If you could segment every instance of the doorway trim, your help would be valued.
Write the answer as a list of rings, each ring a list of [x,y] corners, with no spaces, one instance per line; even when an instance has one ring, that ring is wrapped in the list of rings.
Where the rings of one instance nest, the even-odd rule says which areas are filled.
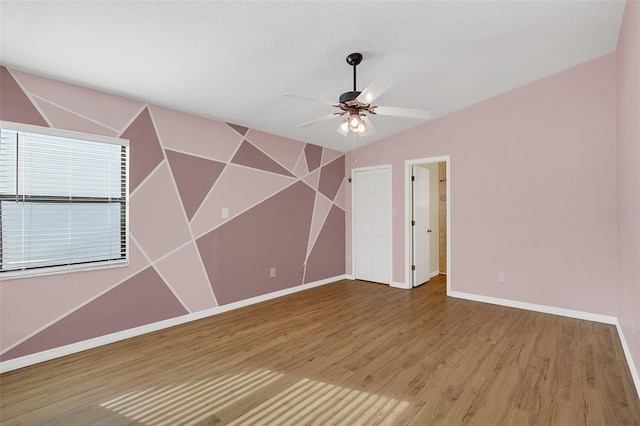
[[[452,274],[451,249],[451,181],[450,177],[451,163],[450,155],[405,160],[404,188],[405,190],[405,219],[404,223],[405,235],[405,289],[412,289],[411,267],[412,263],[411,255],[412,253],[412,238],[411,221],[412,203],[411,172],[412,166],[418,165],[438,163],[446,163],[446,206],[447,210],[446,215],[446,260],[447,264],[446,283],[446,293],[448,297],[451,292],[451,278]]]

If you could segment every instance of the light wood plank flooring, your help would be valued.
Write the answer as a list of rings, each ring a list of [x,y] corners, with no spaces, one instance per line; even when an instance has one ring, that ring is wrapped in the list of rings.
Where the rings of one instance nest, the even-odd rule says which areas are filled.
[[[0,375],[0,417],[2,425],[178,425],[182,424],[277,425],[372,425],[376,424],[405,425],[640,425],[640,407],[615,327],[608,325],[445,297],[443,277],[438,277],[414,290],[401,290],[363,281],[342,281],[227,313]]]

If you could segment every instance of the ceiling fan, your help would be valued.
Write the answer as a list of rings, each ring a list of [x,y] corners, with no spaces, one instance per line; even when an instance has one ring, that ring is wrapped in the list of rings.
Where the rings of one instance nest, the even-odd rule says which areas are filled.
[[[404,108],[372,105],[372,102],[393,85],[393,81],[384,77],[379,77],[371,83],[362,91],[356,91],[356,68],[363,59],[362,53],[352,53],[346,57],[347,63],[353,67],[353,90],[341,94],[337,105],[331,102],[326,102],[287,92],[283,95],[311,102],[326,104],[340,109],[341,110],[299,125],[298,127],[305,128],[330,119],[348,114],[338,127],[337,131],[345,136],[351,131],[362,136],[375,134],[375,130],[371,122],[367,117],[367,113],[373,115],[382,115],[426,119],[430,117],[430,111]]]

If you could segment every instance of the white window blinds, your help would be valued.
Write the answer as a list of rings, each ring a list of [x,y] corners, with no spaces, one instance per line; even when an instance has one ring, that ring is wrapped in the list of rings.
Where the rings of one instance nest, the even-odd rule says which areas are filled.
[[[127,183],[128,141],[89,135],[84,135],[2,123],[0,150],[0,274],[6,276],[50,272],[50,267],[61,269],[91,268],[98,265],[127,263],[127,210],[128,192]]]

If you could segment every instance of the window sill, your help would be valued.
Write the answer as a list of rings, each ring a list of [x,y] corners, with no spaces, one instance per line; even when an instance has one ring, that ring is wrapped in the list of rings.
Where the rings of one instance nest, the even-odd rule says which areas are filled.
[[[128,267],[129,263],[128,259],[124,260],[101,262],[97,262],[90,265],[85,264],[77,265],[69,265],[29,270],[20,270],[0,272],[0,281],[28,278],[35,278],[47,276],[81,272],[88,272],[115,268]]]

